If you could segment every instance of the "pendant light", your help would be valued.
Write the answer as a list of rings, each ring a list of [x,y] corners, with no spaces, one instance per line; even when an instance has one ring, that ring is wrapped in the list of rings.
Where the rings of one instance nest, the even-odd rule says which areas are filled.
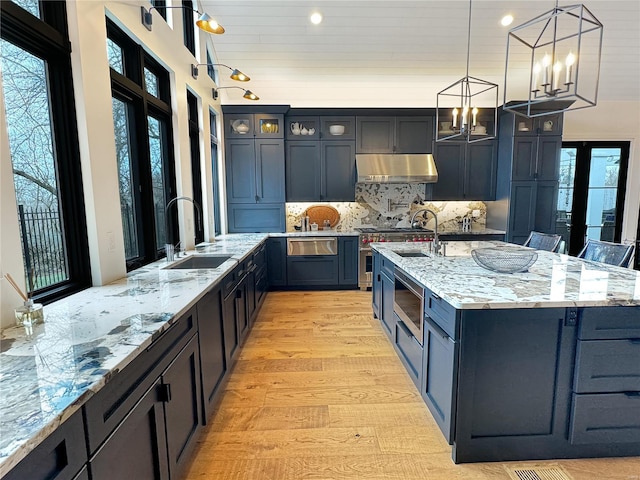
[[[554,8],[510,30],[508,35],[503,109],[528,117],[535,117],[595,106],[597,102],[602,44],[603,26],[591,12],[583,5],[558,6],[557,0]]]
[[[466,76],[438,93],[436,104],[436,142],[451,141],[473,143],[495,138],[497,121],[498,91],[498,85],[493,83],[469,76],[471,19],[472,2],[469,0],[469,7]]]

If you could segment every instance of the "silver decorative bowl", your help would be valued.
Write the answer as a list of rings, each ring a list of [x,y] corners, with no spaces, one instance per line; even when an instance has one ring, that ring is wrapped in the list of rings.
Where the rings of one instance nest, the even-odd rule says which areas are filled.
[[[534,250],[514,248],[515,249],[495,248],[484,248],[480,249],[475,249],[471,251],[472,258],[480,266],[489,270],[500,273],[514,273],[526,271],[530,267],[537,261],[538,255]]]

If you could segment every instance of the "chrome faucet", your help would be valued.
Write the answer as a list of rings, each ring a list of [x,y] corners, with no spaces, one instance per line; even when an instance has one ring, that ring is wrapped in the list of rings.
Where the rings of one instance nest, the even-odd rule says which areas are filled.
[[[165,246],[166,257],[167,261],[173,261],[175,258],[175,252],[174,245],[168,242],[169,234],[169,208],[179,200],[183,200],[191,202],[194,206],[200,215],[196,217],[197,224],[197,228],[200,229],[202,224],[201,222],[202,214],[202,210],[199,204],[191,198],[184,196],[176,197],[168,202],[165,208],[165,225],[166,227],[165,234],[167,238],[167,242]]]
[[[432,210],[427,208],[423,208],[416,211],[411,218],[410,224],[412,228],[421,228],[422,224],[415,221],[416,216],[422,212],[427,212],[432,214],[434,218],[435,222],[434,239],[433,243],[433,247],[435,254],[439,254],[440,248],[440,243],[438,237],[438,219],[437,214]]]

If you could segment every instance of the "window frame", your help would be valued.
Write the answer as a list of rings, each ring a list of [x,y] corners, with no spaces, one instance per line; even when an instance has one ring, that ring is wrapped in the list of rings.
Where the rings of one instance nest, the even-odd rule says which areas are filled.
[[[92,286],[83,184],[71,61],[71,48],[66,21],[67,16],[65,2],[40,2],[41,18],[36,17],[13,2],[4,2],[0,3],[0,28],[2,39],[44,60],[47,65],[48,90],[55,164],[57,169],[56,179],[61,213],[61,222],[68,265],[68,280],[33,291],[33,300],[47,304]]]
[[[136,199],[136,223],[139,248],[139,256],[127,260],[127,272],[157,260],[165,255],[164,245],[156,245],[156,222],[165,222],[165,218],[156,219],[154,209],[147,118],[151,116],[166,123],[167,151],[163,159],[163,166],[165,174],[165,198],[170,199],[176,196],[176,186],[172,128],[172,113],[170,103],[170,75],[144,49],[115,25],[113,21],[107,18],[107,36],[121,47],[124,53],[125,76],[110,68],[112,96],[131,102],[134,106],[134,125],[131,133],[132,163],[140,187],[134,190]],[[145,67],[154,73],[158,78],[159,98],[148,92],[145,85],[144,72]],[[169,227],[166,233],[167,239],[175,241],[178,236],[178,227],[177,210],[173,209],[169,214]]]
[[[194,13],[196,10],[194,6],[193,0],[182,0],[183,24],[183,32],[184,44],[188,51],[195,57],[196,53],[196,37],[194,17]]]

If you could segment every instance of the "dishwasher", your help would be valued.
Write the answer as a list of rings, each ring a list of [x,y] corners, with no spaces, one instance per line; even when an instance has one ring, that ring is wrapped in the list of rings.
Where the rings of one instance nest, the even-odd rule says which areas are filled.
[[[297,238],[287,238],[287,282],[290,287],[327,287],[339,285],[339,262],[337,237],[311,237]]]

